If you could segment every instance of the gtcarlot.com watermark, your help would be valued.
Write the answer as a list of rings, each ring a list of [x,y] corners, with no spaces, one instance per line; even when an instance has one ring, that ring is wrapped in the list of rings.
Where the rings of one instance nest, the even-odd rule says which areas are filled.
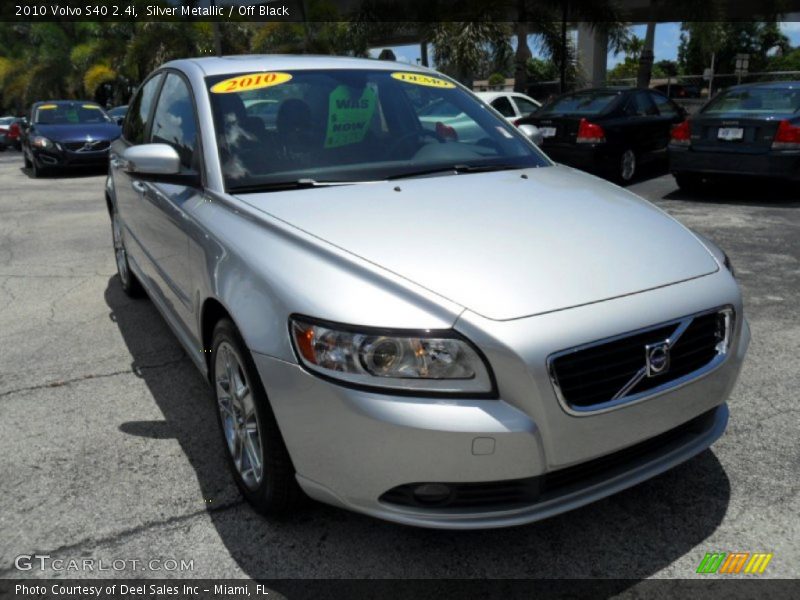
[[[194,560],[168,558],[146,559],[129,558],[107,559],[87,557],[73,558],[53,558],[49,555],[41,554],[21,554],[14,559],[14,567],[20,571],[90,572],[129,571],[179,572],[194,571]]]

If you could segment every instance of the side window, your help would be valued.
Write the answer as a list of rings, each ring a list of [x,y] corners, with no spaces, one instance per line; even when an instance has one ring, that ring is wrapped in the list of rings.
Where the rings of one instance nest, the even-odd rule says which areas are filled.
[[[497,98],[491,102],[491,106],[497,110],[502,115],[505,117],[512,117],[516,116],[514,109],[509,99],[505,95]]]
[[[182,78],[174,73],[169,73],[160,93],[153,119],[151,142],[168,144],[174,147],[180,156],[182,167],[193,170],[197,170],[196,149],[197,134],[194,104],[187,85]]]
[[[674,117],[678,115],[677,107],[667,97],[660,94],[651,93],[650,95],[658,110],[659,114],[663,116]]]
[[[132,144],[140,144],[144,143],[144,136],[147,126],[147,122],[156,92],[164,74],[158,74],[147,81],[144,85],[140,87],[136,95],[127,112],[126,118],[123,127],[123,137]]]
[[[656,107],[650,99],[648,94],[644,92],[637,92],[629,99],[626,111],[626,114],[633,116],[653,116],[658,114]]]
[[[527,116],[538,110],[538,106],[529,100],[523,97],[515,96],[514,101],[516,104],[519,111],[522,116]]]

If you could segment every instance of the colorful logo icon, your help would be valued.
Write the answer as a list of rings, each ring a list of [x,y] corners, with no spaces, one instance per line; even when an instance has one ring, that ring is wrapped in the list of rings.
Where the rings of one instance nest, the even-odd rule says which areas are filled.
[[[697,573],[706,574],[714,573],[721,574],[762,574],[773,557],[773,553],[760,553],[738,552],[730,553],[718,552],[716,553],[706,553],[704,557],[701,561],[696,571]]]

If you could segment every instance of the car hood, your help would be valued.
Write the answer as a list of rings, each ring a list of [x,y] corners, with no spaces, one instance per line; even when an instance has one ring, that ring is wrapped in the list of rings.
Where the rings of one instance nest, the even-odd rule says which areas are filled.
[[[35,133],[55,141],[63,142],[84,141],[90,138],[93,140],[113,140],[120,136],[121,130],[118,125],[110,123],[95,123],[91,124],[59,124],[51,125],[39,124],[35,125]]]
[[[680,282],[715,272],[720,268],[710,253],[689,230],[651,204],[614,185],[566,167],[553,167],[479,174],[467,174],[291,191],[240,195],[241,200],[285,222],[405,278],[489,319],[506,320],[587,304]]]

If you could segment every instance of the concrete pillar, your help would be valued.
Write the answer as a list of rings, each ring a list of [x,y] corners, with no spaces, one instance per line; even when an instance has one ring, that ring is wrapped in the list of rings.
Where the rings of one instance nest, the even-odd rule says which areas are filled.
[[[595,87],[603,85],[606,81],[607,71],[608,34],[598,27],[590,28],[587,24],[582,23],[578,24],[578,55],[579,71],[586,87]]]

